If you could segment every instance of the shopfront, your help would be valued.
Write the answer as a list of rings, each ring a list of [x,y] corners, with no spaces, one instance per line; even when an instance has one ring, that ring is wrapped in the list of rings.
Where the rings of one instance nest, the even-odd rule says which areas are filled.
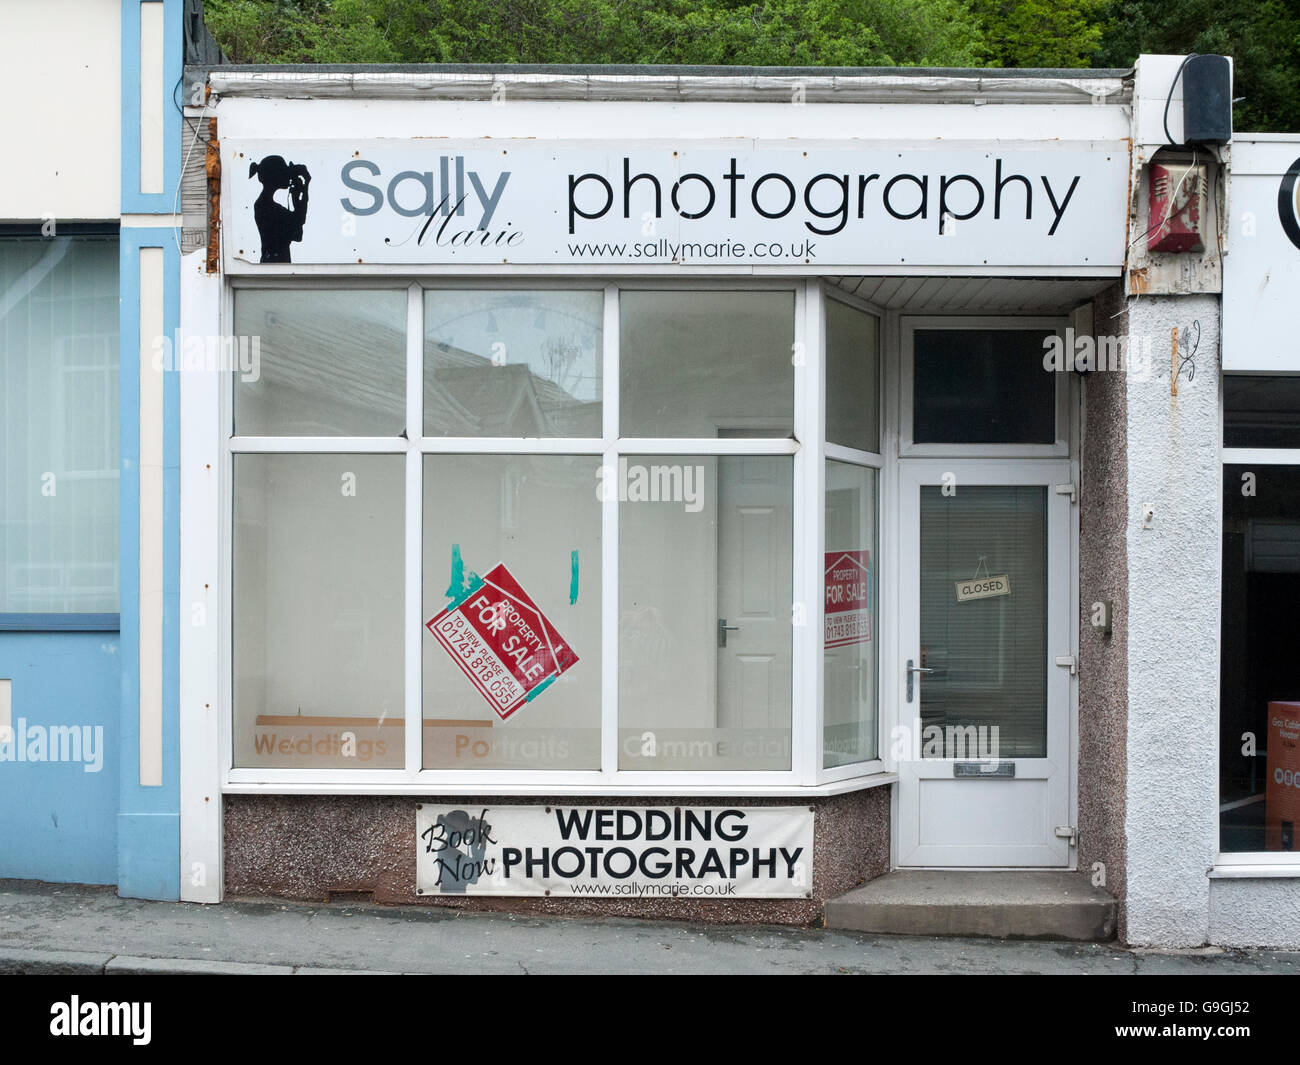
[[[1116,456],[1087,453],[1083,341],[1123,282],[1133,179],[1131,79],[1118,72],[1027,78],[451,73],[279,72],[205,71],[211,96],[188,114],[206,149],[211,222],[184,262],[182,331],[167,348],[182,379],[182,585],[195,613],[181,635],[183,868],[195,871],[189,898],[260,893],[669,915],[715,919],[816,920],[822,901],[894,868],[1083,869],[1108,862],[1122,884],[1124,856],[1077,826],[1123,819],[1091,777],[1121,743],[1079,715],[1089,529],[1079,507],[1091,466],[1101,485]],[[576,898],[575,884],[677,884],[676,890],[626,889],[623,900]],[[724,885],[760,901],[689,900]],[[1140,344],[1101,370],[1132,377]],[[719,855],[670,853],[725,840]]]

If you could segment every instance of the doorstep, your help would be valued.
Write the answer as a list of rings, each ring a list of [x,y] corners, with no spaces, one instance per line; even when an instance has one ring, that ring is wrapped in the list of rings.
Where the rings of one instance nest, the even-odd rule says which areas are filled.
[[[896,870],[825,903],[825,924],[828,928],[876,933],[935,936],[986,936],[1004,939],[1058,939],[1104,943],[1116,935],[1117,900],[1091,884],[1084,874],[1067,871],[1038,871]]]

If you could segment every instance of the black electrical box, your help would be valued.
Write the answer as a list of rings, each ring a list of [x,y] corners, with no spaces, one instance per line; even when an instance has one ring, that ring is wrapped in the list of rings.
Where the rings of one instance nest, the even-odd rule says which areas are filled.
[[[1227,57],[1218,55],[1195,55],[1187,61],[1182,74],[1183,88],[1184,145],[1221,145],[1231,141],[1232,125],[1231,67]]]

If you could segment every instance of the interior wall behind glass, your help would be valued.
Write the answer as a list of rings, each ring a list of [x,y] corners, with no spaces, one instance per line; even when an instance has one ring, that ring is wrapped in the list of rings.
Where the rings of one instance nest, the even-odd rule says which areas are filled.
[[[390,768],[404,765],[404,455],[239,454],[234,457],[233,611],[232,615],[235,766],[302,768]]]
[[[116,613],[119,609],[119,245],[116,238],[55,237],[35,239],[0,239],[0,469],[0,613]]]
[[[873,453],[879,452],[879,389],[880,367],[877,317],[829,297],[826,301],[826,439],[833,443]]]
[[[619,575],[619,768],[626,770],[787,770],[791,768],[792,644],[792,459],[786,456],[628,456],[619,480],[626,490],[620,506]]]

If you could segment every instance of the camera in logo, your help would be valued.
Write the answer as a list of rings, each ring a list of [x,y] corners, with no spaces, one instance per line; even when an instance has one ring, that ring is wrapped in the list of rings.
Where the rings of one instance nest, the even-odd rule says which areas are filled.
[[[1278,194],[1278,208],[1281,225],[1288,238],[1296,247],[1300,249],[1300,190],[1297,185],[1300,174],[1300,159],[1297,159],[1288,169],[1281,182]]]
[[[1275,783],[1288,787],[1294,787],[1300,789],[1300,773],[1289,769],[1285,770],[1279,767],[1274,770],[1274,779]]]

